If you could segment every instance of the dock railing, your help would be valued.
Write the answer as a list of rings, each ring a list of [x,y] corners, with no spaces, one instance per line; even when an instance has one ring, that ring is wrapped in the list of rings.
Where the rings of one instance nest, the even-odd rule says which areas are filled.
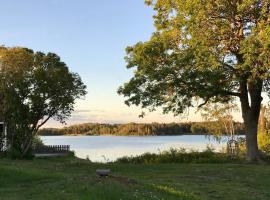
[[[62,153],[68,153],[70,150],[70,145],[41,145],[43,146],[38,146],[34,147],[34,152],[37,154],[45,154]]]

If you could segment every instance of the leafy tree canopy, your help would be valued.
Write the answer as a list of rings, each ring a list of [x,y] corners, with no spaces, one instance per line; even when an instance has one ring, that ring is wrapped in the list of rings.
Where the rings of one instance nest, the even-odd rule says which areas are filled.
[[[126,103],[140,104],[144,107],[153,106],[154,109],[158,106],[164,106],[164,111],[172,111],[176,113],[182,113],[184,109],[193,105],[193,98],[199,97],[205,100],[220,101],[227,101],[231,99],[231,96],[240,96],[239,90],[241,77],[246,77],[248,81],[258,77],[265,80],[264,90],[268,92],[269,64],[270,32],[269,1],[231,1],[219,0],[215,1],[187,0],[159,0],[157,1],[146,1],[153,6],[157,13],[154,17],[155,21],[156,31],[152,36],[150,40],[146,42],[140,42],[133,46],[127,48],[127,55],[126,60],[128,64],[128,68],[136,67],[135,75],[129,82],[119,89],[119,92],[129,97]]]
[[[256,153],[251,156],[252,149],[257,153],[256,143],[257,126],[260,109],[262,91],[270,94],[269,86],[270,19],[270,0],[264,0],[182,0],[146,0],[147,4],[152,6],[156,12],[154,19],[156,30],[148,41],[139,43],[126,49],[127,53],[126,59],[128,68],[135,68],[134,77],[123,86],[119,88],[119,93],[127,97],[126,103],[138,105],[153,110],[157,107],[162,107],[165,113],[170,111],[176,114],[183,113],[188,107],[197,106],[196,100],[201,99],[205,103],[228,102],[237,97],[240,99],[243,117],[246,126],[248,139],[248,151],[249,157],[257,157]]]
[[[26,48],[11,48],[1,47],[0,50],[0,77],[1,82],[0,86],[3,97],[3,113],[5,122],[7,123],[10,146],[24,154],[30,147],[34,136],[42,125],[52,118],[63,123],[70,115],[74,107],[75,99],[83,97],[86,93],[86,88],[78,74],[70,72],[65,63],[60,60],[60,57],[53,53],[49,53],[45,54],[41,52],[35,52]]]

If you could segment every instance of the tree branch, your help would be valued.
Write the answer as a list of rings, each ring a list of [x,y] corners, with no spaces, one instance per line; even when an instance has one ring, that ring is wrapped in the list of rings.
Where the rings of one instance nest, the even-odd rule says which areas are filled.
[[[45,124],[56,112],[55,110],[54,112],[53,112],[40,124],[36,127],[36,130],[40,130],[38,129]]]
[[[210,98],[211,97],[206,98],[206,100],[204,101],[205,102],[199,105],[198,104],[198,108],[200,108],[204,106],[209,102]]]
[[[222,91],[219,93],[221,93],[228,96],[233,96],[240,97],[241,95],[241,93],[237,92],[228,91],[224,90],[220,90]]]

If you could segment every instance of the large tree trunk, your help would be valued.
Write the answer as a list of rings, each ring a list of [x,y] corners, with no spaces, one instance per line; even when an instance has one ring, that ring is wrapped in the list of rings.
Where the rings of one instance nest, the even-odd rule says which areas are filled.
[[[246,152],[247,160],[252,161],[257,161],[261,160],[261,156],[259,151],[258,148],[257,137],[258,127],[258,123],[260,112],[262,97],[261,98],[262,86],[262,82],[261,80],[257,80],[252,82],[247,83],[247,80],[243,80],[245,81],[242,81],[240,87],[241,91],[240,102],[241,100],[242,115],[244,122],[246,134],[246,146],[247,154]]]
[[[247,160],[252,161],[256,161],[260,160],[260,154],[258,148],[257,138],[258,124],[258,119],[254,118],[250,113],[246,113],[248,114],[245,114],[247,119],[245,120],[244,120],[246,135],[246,147],[247,153],[246,151]]]

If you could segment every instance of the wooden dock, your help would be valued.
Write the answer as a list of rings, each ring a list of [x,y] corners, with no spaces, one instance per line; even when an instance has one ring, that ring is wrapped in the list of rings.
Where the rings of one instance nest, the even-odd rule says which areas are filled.
[[[43,146],[38,146],[33,149],[35,157],[49,157],[60,156],[67,155],[70,151],[70,145],[41,145]]]

